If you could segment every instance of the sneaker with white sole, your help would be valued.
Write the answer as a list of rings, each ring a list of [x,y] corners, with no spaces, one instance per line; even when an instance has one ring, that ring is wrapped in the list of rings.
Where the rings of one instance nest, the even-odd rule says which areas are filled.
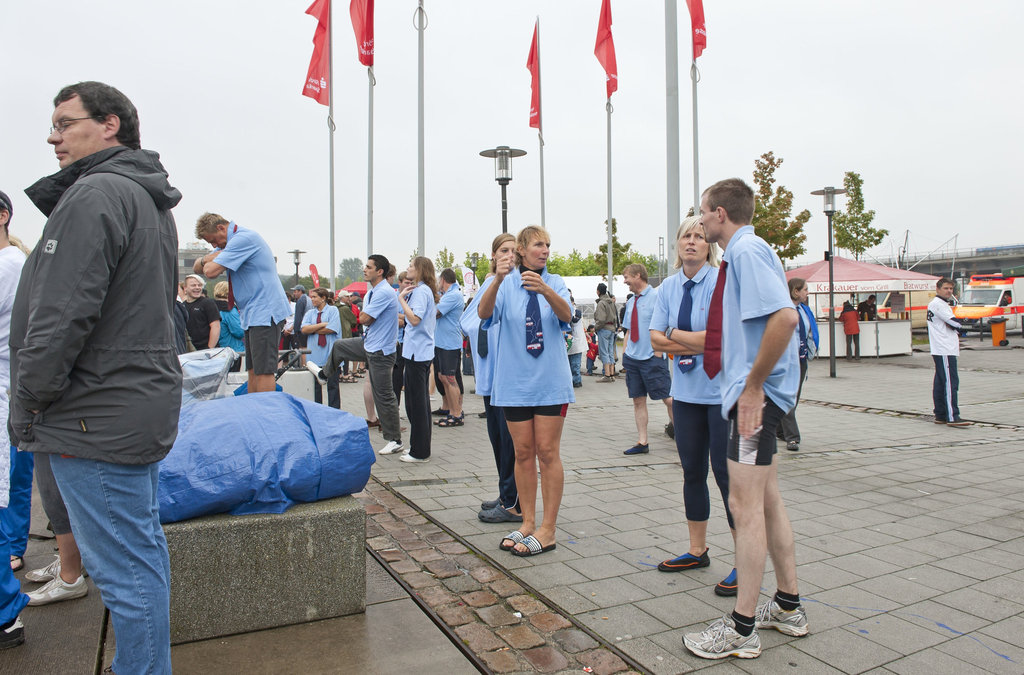
[[[313,374],[317,381],[321,385],[327,385],[327,379],[322,375],[322,371],[321,367],[311,361],[307,361],[306,368],[309,372]]]
[[[389,441],[385,446],[378,451],[380,455],[386,455],[398,453],[403,451],[404,447],[401,441]]]
[[[707,629],[700,633],[686,634],[683,639],[684,646],[697,656],[708,659],[718,659],[734,656],[741,658],[757,658],[761,652],[761,645],[758,633],[756,629],[748,636],[743,636],[736,631],[731,617],[725,616],[709,625]]]
[[[802,605],[791,611],[784,611],[776,601],[773,599],[758,606],[755,612],[755,628],[773,628],[787,635],[800,637],[807,635],[809,629],[805,611]]]
[[[59,556],[55,556],[53,561],[49,564],[41,568],[30,571],[25,574],[25,579],[32,582],[39,583],[50,581],[58,575],[60,571],[60,561]]]
[[[6,629],[0,630],[0,649],[6,649],[15,647],[24,643],[24,629],[19,615]]]
[[[88,592],[88,585],[83,575],[74,582],[69,584],[58,575],[48,583],[36,590],[27,594],[29,600],[28,604],[32,606],[44,605],[77,598],[84,597]]]
[[[414,463],[425,463],[430,461],[429,457],[427,458],[417,458],[408,453],[407,453],[400,456],[400,461]]]

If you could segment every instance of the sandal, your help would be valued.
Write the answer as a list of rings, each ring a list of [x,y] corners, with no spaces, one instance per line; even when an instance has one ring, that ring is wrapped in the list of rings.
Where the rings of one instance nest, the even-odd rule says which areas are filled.
[[[24,561],[22,556],[15,555],[11,555],[10,558],[11,571],[16,572],[21,571],[24,567]]]
[[[503,537],[499,546],[500,550],[505,551],[509,551],[513,549],[515,545],[522,542],[526,537],[520,531],[516,530]],[[505,545],[506,541],[514,542],[510,545]]]
[[[339,377],[339,382],[344,383],[356,383],[356,378],[351,375],[344,375]]]
[[[437,426],[444,428],[463,426],[464,424],[464,413],[458,417],[449,416],[436,422]]]
[[[528,557],[548,552],[556,549],[557,545],[554,543],[548,546],[543,546],[535,536],[531,535],[524,538],[520,543],[528,548],[526,551],[519,551],[513,547],[509,552],[518,557]]]

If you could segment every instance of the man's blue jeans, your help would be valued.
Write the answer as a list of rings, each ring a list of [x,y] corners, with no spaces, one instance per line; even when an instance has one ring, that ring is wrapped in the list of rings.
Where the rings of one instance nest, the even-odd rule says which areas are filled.
[[[596,334],[598,339],[599,357],[603,364],[607,366],[615,365],[615,331],[607,329],[596,330]]]
[[[51,467],[67,507],[73,531],[85,565],[100,591],[113,623],[118,648],[111,669],[120,675],[143,673],[169,675],[171,671],[169,623],[170,571],[166,541],[160,523],[157,497],[158,464],[127,465],[51,455]]]

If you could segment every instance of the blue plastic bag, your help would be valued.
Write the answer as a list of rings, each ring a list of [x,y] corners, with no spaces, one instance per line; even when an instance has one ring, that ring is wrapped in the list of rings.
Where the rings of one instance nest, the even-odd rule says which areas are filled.
[[[177,440],[160,465],[158,496],[161,522],[166,523],[217,513],[282,513],[295,502],[311,502],[359,492],[366,486],[375,459],[365,420],[344,412],[283,393],[269,392],[192,403],[181,408]]]

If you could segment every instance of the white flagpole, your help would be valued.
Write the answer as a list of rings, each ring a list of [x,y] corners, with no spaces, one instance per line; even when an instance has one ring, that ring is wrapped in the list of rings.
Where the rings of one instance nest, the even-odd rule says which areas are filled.
[[[329,258],[330,270],[328,288],[333,291],[335,287],[335,278],[337,271],[335,260],[335,196],[334,157],[334,135],[336,126],[334,122],[333,112],[334,108],[333,83],[333,2],[329,0],[328,11],[329,18],[328,27],[328,41],[329,71],[328,75],[329,109],[328,121],[329,135],[329,222],[330,229],[329,240]]]
[[[699,163],[698,142],[698,117],[697,94],[697,81],[698,73],[694,57],[691,63],[692,99],[693,143],[693,191],[694,197],[693,206],[695,215],[700,213]]]
[[[538,96],[538,135],[539,151],[540,173],[540,194],[541,226],[546,228],[545,215],[545,192],[544,169],[544,157],[543,153],[544,147],[542,114],[541,75],[541,55],[540,42],[539,15],[536,20],[537,42],[537,74]]]
[[[373,254],[373,132],[373,103],[375,80],[372,66],[368,66],[367,70],[368,76],[368,172],[367,201],[367,257]]]
[[[667,198],[667,231],[665,253],[666,261],[673,258],[675,247],[675,233],[680,223],[680,168],[679,145],[679,103],[677,23],[676,0],[665,0],[666,117]],[[663,273],[667,275],[667,266]]]
[[[418,7],[414,14],[414,24],[418,33],[418,242],[417,247],[418,255],[425,255],[425,178],[424,165],[425,161],[424,138],[424,35],[427,22],[427,18],[423,5],[423,0],[419,0]]]
[[[613,109],[609,95],[606,103],[607,123],[607,232],[608,236],[607,247],[608,281],[607,285],[609,294],[613,294],[613,254],[612,199],[612,172],[611,117]]]

